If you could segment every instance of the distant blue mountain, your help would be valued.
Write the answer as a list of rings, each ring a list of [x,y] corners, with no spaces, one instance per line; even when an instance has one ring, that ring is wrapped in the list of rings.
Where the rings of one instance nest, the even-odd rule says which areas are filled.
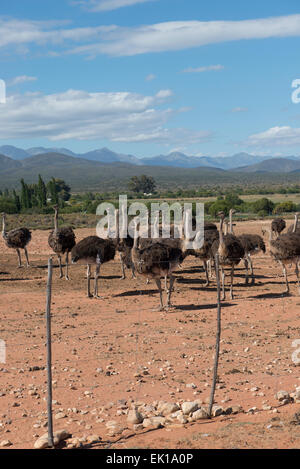
[[[187,168],[207,167],[226,170],[241,168],[241,169],[259,164],[267,160],[271,161],[276,159],[269,156],[261,156],[253,155],[243,152],[230,156],[225,157],[197,156],[189,156],[179,152],[173,152],[167,155],[161,155],[150,157],[139,158],[133,155],[122,154],[114,152],[107,148],[96,149],[82,154],[74,152],[65,148],[52,148],[38,147],[30,148],[26,150],[9,145],[0,146],[0,154],[7,156],[16,160],[22,160],[33,156],[53,153],[57,153],[96,162],[109,163],[127,163],[139,166],[143,165],[152,166],[165,166]],[[300,156],[289,156],[281,159],[300,161]]]

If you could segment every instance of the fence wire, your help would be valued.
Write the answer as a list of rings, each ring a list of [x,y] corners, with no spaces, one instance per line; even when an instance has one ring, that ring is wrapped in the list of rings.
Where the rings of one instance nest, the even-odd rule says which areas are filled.
[[[72,393],[77,395],[76,407],[82,405],[82,412],[87,406],[96,406],[94,391],[105,388],[105,394],[110,400],[110,390],[112,382],[122,389],[120,397],[128,394],[133,402],[144,400],[177,400],[181,396],[174,390],[180,388],[183,395],[187,390],[186,385],[192,382],[196,387],[192,391],[194,398],[200,398],[205,391],[211,389],[205,384],[210,383],[213,370],[213,355],[212,348],[215,338],[215,326],[213,322],[211,332],[205,331],[206,337],[209,337],[209,344],[203,348],[201,333],[201,312],[183,312],[183,318],[187,318],[188,314],[194,315],[191,319],[196,323],[192,341],[187,336],[189,331],[179,330],[173,323],[171,331],[168,320],[163,334],[156,331],[149,323],[143,324],[143,313],[149,313],[149,308],[139,307],[129,307],[126,303],[126,321],[129,315],[134,315],[135,320],[126,325],[131,329],[130,335],[117,337],[131,347],[126,347],[126,361],[132,365],[130,374],[125,376],[121,369],[114,375],[115,362],[118,358],[117,349],[118,340],[109,333],[93,333],[71,334],[67,329],[59,330],[61,320],[73,319],[75,324],[84,319],[94,331],[94,325],[99,325],[99,316],[93,311],[82,311],[63,313],[52,313],[53,377],[53,387],[54,399],[67,392],[67,398],[59,398],[58,408],[65,408],[72,399]],[[5,422],[0,429],[0,435],[16,424],[26,421],[46,421],[46,404],[43,399],[46,395],[46,372],[45,368],[46,334],[44,329],[45,313],[36,311],[30,317],[12,318],[7,314],[0,319],[0,335],[5,331],[7,346],[23,353],[23,358],[14,358],[14,354],[8,351],[8,367],[0,365],[0,382],[8,378],[10,391],[20,389],[19,396],[34,388],[41,398],[35,401],[36,405],[29,405],[39,412],[32,412],[26,417],[17,417],[18,410],[25,412],[21,398],[18,406],[1,409],[0,423]],[[226,374],[224,366],[230,345],[224,341],[221,348],[221,360],[217,391],[219,401],[222,396],[222,386],[233,373],[240,377],[238,386],[244,386],[251,382],[259,381],[247,366],[247,352],[241,353],[235,361],[235,347],[231,349],[232,370],[245,364],[244,370]],[[281,379],[291,374],[292,365],[276,374],[276,367],[271,367],[265,377],[275,393],[281,389]],[[87,379],[88,384],[76,388],[74,377],[85,365],[93,363],[93,370],[82,375],[82,380]],[[252,402],[265,396],[259,396],[259,385],[254,387],[258,387],[258,391],[252,391],[251,397],[243,397],[242,405],[245,410],[255,407]],[[200,267],[198,259],[186,259],[181,269],[177,270],[176,274],[179,278],[178,287],[180,291],[180,277],[187,266],[195,266],[195,274]],[[169,355],[173,357],[173,353],[184,356],[180,365],[165,365]],[[32,445],[33,439],[17,437],[14,445]],[[137,298],[141,303],[146,286],[137,285]],[[266,261],[267,256],[253,256],[254,268],[258,270],[262,267],[255,261],[260,260]],[[282,274],[274,272],[274,267],[263,265],[264,270],[268,269],[272,273],[271,278],[281,278]],[[84,358],[80,347],[80,342],[89,341],[89,347]],[[248,331],[249,321],[242,321],[242,314],[239,325],[240,333],[245,327]],[[44,363],[38,369],[24,364],[24,359],[33,363]],[[37,373],[43,373],[44,383],[35,385]],[[102,368],[97,375],[98,383],[91,386],[97,367]],[[155,353],[150,351],[150,346],[159,343],[160,351]],[[112,333],[115,325],[119,323],[119,316],[109,323]],[[232,327],[226,318],[224,322],[223,334]],[[151,361],[147,374],[143,375],[145,360]],[[286,298],[282,296],[282,312],[287,313]],[[207,310],[213,311],[217,306],[207,302]],[[113,343],[115,347],[111,350],[103,351],[103,348]],[[91,347],[94,342],[102,348],[99,352]],[[274,356],[265,361],[266,366],[272,363]],[[287,331],[292,335],[300,330],[290,330],[288,325]],[[109,438],[105,443],[109,447],[114,444]],[[42,426],[31,430],[40,434]],[[214,278],[211,285],[213,293],[216,287]],[[58,351],[61,344],[64,348],[63,355]],[[199,374],[204,365],[207,374]],[[74,414],[84,420],[86,414]],[[23,337],[31,332],[37,337]],[[174,336],[179,344],[171,345]],[[22,326],[22,331],[16,332],[18,324]],[[76,354],[72,354],[72,346],[77,348]],[[92,395],[83,395],[86,390],[91,391]],[[113,368],[107,369],[109,363],[113,361]],[[12,294],[20,294],[24,291],[12,291]],[[149,356],[157,357],[153,363]],[[100,300],[99,305],[105,304],[105,300]],[[295,273],[288,273],[289,277],[294,277]],[[153,392],[149,395],[149,383]],[[78,430],[87,432],[84,426]],[[53,292],[54,300],[56,292],[54,287]],[[118,298],[118,294],[110,297]],[[194,361],[188,361],[191,356]],[[65,369],[65,375],[60,374]],[[68,414],[68,419],[74,416]],[[65,349],[69,344],[70,350]],[[41,329],[34,329],[37,325]],[[82,399],[78,402],[78,395]],[[56,334],[62,335],[59,339]],[[26,327],[30,328],[27,332]]]

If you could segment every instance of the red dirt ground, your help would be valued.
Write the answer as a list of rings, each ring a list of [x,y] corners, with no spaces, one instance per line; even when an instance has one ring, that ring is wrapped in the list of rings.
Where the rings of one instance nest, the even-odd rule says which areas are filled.
[[[126,280],[122,280],[118,259],[103,266],[99,283],[102,300],[88,299],[86,295],[85,267],[72,265],[70,269],[70,282],[59,278],[55,260],[52,301],[53,409],[54,417],[60,410],[65,416],[61,420],[54,418],[54,430],[65,428],[75,437],[81,438],[95,434],[101,437],[101,442],[92,446],[101,448],[300,448],[300,424],[293,424],[294,416],[300,409],[300,404],[292,403],[281,406],[274,396],[278,390],[293,392],[300,385],[299,368],[292,362],[293,340],[300,339],[299,298],[294,274],[290,268],[291,296],[283,296],[284,285],[280,267],[266,254],[253,259],[257,280],[255,285],[245,286],[242,264],[237,270],[235,278],[235,299],[222,302],[222,326],[221,349],[215,402],[221,406],[242,405],[243,413],[137,433],[127,429],[126,415],[122,411],[122,401],[150,403],[158,399],[173,402],[201,399],[205,402],[210,395],[216,328],[216,285],[204,287],[204,274],[198,260],[189,256],[178,271],[172,301],[174,305],[168,312],[153,312],[158,305],[158,293],[153,283],[146,285],[144,277],[133,281],[129,271]],[[18,269],[16,252],[6,248],[1,238],[0,245],[0,338],[6,342],[7,358],[5,364],[0,364],[0,441],[10,440],[13,448],[32,448],[36,439],[47,431],[47,386],[45,365],[46,349],[45,316],[47,261],[51,251],[47,244],[48,232],[36,230],[28,249],[32,267]],[[260,232],[260,222],[237,223],[236,232]],[[112,437],[107,434],[106,422],[113,420],[125,428],[124,432]],[[78,229],[76,233],[77,241],[94,232],[90,229]],[[271,405],[272,410],[262,410],[265,404]],[[195,388],[185,387],[193,382]]]

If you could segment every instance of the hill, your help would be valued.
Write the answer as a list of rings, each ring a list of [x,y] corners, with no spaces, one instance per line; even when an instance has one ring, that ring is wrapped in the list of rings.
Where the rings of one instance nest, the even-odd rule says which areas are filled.
[[[151,157],[145,157],[141,158],[133,155],[114,152],[107,148],[96,149],[85,153],[76,153],[66,148],[54,148],[36,147],[25,150],[10,145],[0,146],[0,154],[10,157],[16,160],[24,160],[36,155],[55,153],[62,154],[91,161],[106,163],[129,163],[138,166],[165,166],[183,168],[187,168],[208,167],[228,170],[236,168],[242,168],[258,164],[266,160],[270,160],[270,156],[261,156],[253,155],[243,152],[230,156],[223,157],[207,156],[190,156],[180,152],[172,152],[167,155],[159,155]],[[300,157],[290,156],[283,159],[300,161]]]
[[[4,155],[0,154],[0,174],[4,171],[17,168],[22,166],[22,164],[15,160]]]
[[[259,163],[247,166],[236,168],[232,171],[245,172],[272,172],[285,173],[289,173],[296,170],[300,170],[300,160],[295,160],[284,158],[272,158]]]
[[[41,155],[35,155],[19,161],[0,155],[0,189],[9,188],[19,188],[20,179],[23,178],[28,183],[36,182],[39,173],[46,182],[52,177],[64,179],[71,187],[73,191],[96,191],[100,192],[109,191],[116,191],[120,192],[126,190],[131,177],[145,174],[154,178],[157,183],[158,189],[168,190],[185,189],[191,188],[196,189],[200,187],[205,188],[220,186],[244,185],[283,184],[299,182],[299,173],[283,173],[228,171],[210,167],[184,168],[165,166],[156,166],[136,165],[124,162],[106,163],[93,161],[58,153],[45,153]]]

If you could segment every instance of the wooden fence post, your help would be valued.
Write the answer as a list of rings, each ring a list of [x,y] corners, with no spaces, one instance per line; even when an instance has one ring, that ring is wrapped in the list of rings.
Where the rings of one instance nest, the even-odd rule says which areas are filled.
[[[221,329],[221,311],[220,288],[219,264],[219,258],[218,253],[216,253],[215,260],[215,267],[217,287],[217,329],[216,336],[215,355],[213,373],[213,378],[208,412],[210,419],[212,415],[212,409],[214,401],[215,389],[216,388],[217,376],[219,356],[220,343]]]
[[[48,274],[47,287],[46,310],[46,320],[47,342],[47,402],[48,424],[48,446],[54,448],[53,433],[52,405],[52,365],[51,342],[51,304],[52,282],[52,258],[48,258]]]

